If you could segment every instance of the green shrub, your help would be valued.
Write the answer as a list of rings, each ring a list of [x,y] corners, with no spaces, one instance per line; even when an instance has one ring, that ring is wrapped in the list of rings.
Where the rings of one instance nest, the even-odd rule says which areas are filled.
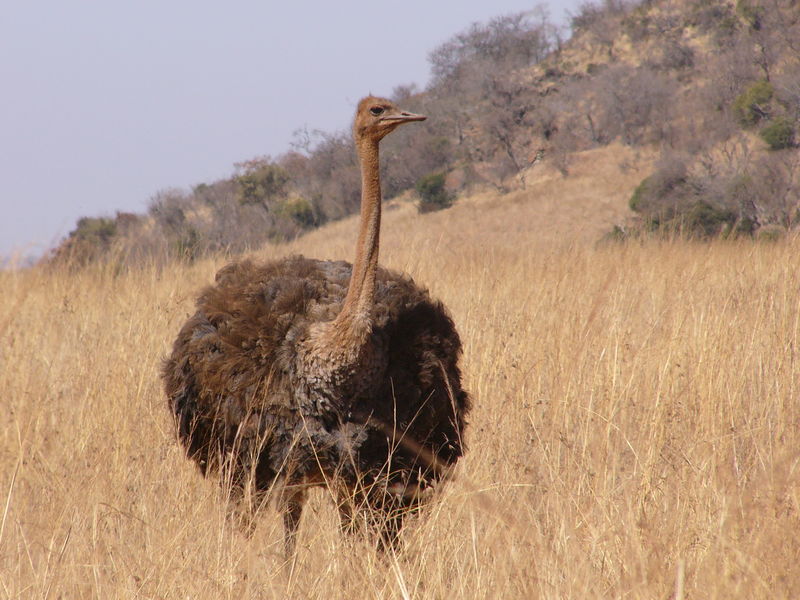
[[[737,118],[742,125],[748,127],[756,124],[767,115],[768,109],[768,104],[772,98],[774,93],[774,89],[771,83],[765,80],[761,80],[753,84],[735,99],[733,103],[733,110]]]
[[[285,189],[290,177],[286,170],[277,165],[269,163],[259,163],[235,178],[239,188],[238,196],[241,204],[251,204],[262,205],[265,209],[269,209],[269,205],[279,197],[285,195]]]
[[[76,229],[69,233],[69,237],[97,244],[102,244],[107,245],[116,233],[116,223],[114,219],[102,217],[97,218],[91,217],[82,217],[77,221]]]
[[[779,150],[795,146],[795,132],[794,123],[789,119],[785,117],[778,117],[772,121],[759,132],[761,138],[769,145],[770,150]]]
[[[698,201],[691,206],[680,219],[683,230],[691,235],[703,237],[712,237],[733,226],[737,220],[734,212],[727,209],[715,207],[704,201]]]
[[[418,209],[420,213],[431,212],[447,208],[451,206],[454,200],[454,196],[445,189],[445,174],[441,172],[437,173],[432,173],[421,178],[415,186],[420,198]]]
[[[281,202],[276,209],[276,213],[282,216],[290,219],[302,227],[307,228],[314,226],[316,222],[315,214],[311,202],[305,198],[300,196],[293,196]]]
[[[688,175],[686,166],[681,160],[670,158],[661,161],[655,171],[641,182],[634,191],[629,201],[629,206],[633,211],[641,214],[651,219],[665,217],[669,218],[670,208],[681,198],[686,195],[686,186]]]
[[[57,263],[67,264],[74,267],[79,267],[95,261],[108,253],[115,239],[117,232],[117,225],[114,219],[102,217],[82,217],[77,222],[76,227],[68,236],[51,254],[51,260]]]
[[[643,205],[649,193],[649,188],[648,183],[651,181],[652,175],[642,180],[638,186],[637,186],[629,200],[629,208],[635,212],[641,212],[643,208]]]

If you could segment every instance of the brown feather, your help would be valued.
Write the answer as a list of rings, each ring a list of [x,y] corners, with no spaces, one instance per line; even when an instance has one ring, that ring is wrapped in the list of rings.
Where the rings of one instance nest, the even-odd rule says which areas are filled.
[[[204,474],[221,473],[240,500],[248,483],[262,496],[277,487],[285,515],[287,551],[292,551],[306,487],[327,483],[337,489],[345,522],[352,519],[354,506],[376,525],[384,542],[394,543],[405,513],[418,505],[464,452],[463,434],[470,401],[462,387],[458,363],[461,352],[460,339],[444,306],[406,276],[377,267],[380,203],[376,142],[398,124],[384,125],[368,111],[378,105],[394,111],[392,119],[420,120],[423,116],[401,113],[384,99],[367,98],[361,103],[355,131],[365,121],[364,132],[374,131],[374,144],[359,143],[363,169],[362,225],[357,246],[357,264],[292,257],[260,265],[248,260],[231,264],[218,271],[215,284],[203,289],[197,301],[197,312],[182,327],[161,373],[182,444]]]

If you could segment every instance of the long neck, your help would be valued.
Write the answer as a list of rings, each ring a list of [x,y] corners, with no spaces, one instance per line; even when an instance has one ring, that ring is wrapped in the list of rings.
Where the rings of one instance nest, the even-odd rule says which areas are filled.
[[[381,197],[378,140],[361,139],[357,141],[358,154],[361,168],[362,192],[360,214],[360,225],[355,258],[349,288],[341,311],[332,324],[337,333],[354,341],[364,339],[371,329],[371,314],[374,301],[375,283],[378,264],[379,240],[381,217]]]

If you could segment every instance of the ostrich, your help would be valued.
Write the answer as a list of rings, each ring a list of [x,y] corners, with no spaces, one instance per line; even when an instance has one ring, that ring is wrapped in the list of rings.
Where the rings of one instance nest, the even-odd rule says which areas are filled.
[[[363,524],[376,533],[379,547],[394,546],[405,514],[418,508],[462,454],[465,417],[470,407],[469,395],[462,389],[458,361],[462,348],[448,311],[407,276],[378,267],[381,202],[378,142],[402,124],[423,120],[427,117],[403,111],[388,100],[370,96],[360,101],[352,127],[363,179],[360,224],[354,263],[316,260],[295,256],[259,265],[248,259],[227,265],[216,274],[215,283],[200,292],[194,315],[184,324],[161,371],[180,441],[204,475],[218,474],[230,487],[234,507],[252,528],[252,510],[273,495],[283,513],[286,555],[294,555],[296,534],[308,488],[327,484],[338,504],[343,529],[352,530]]]

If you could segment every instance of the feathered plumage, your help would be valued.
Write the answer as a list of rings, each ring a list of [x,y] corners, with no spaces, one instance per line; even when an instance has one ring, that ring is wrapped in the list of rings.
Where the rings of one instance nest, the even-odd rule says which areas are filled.
[[[377,267],[377,228],[380,222],[380,196],[365,189],[365,201],[378,202],[376,219],[362,217],[361,275],[348,263],[292,257],[260,265],[248,260],[229,265],[217,272],[216,283],[200,292],[196,312],[183,326],[161,371],[170,406],[175,416],[179,438],[204,475],[222,472],[237,491],[249,485],[259,495],[276,489],[286,516],[287,550],[291,552],[306,488],[327,483],[337,491],[346,525],[360,509],[377,526],[385,542],[393,542],[405,512],[419,504],[430,488],[462,454],[465,417],[471,404],[459,378],[460,340],[447,310],[408,277]],[[377,99],[366,99],[374,117]],[[406,120],[421,120],[416,114]]]

